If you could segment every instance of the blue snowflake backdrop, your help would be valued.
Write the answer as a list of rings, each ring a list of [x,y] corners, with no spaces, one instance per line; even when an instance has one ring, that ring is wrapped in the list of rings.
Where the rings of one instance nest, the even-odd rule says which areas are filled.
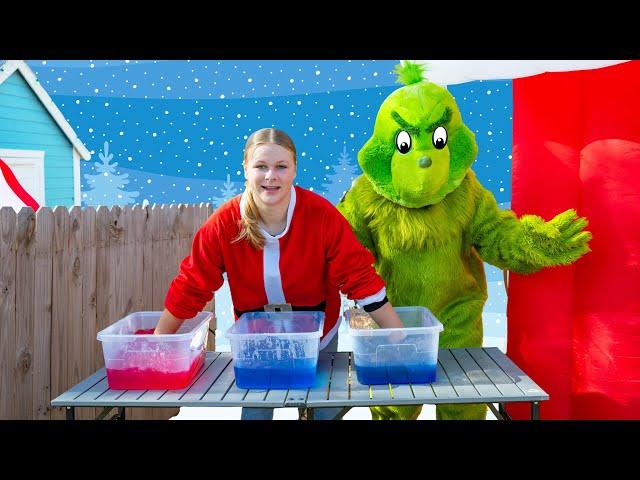
[[[92,154],[92,159],[81,163],[81,193],[83,205],[106,205],[134,203],[186,203],[211,202],[217,205],[243,190],[242,157],[245,140],[253,130],[271,126],[285,130],[293,139],[298,151],[298,171],[296,183],[320,193],[335,204],[361,170],[357,163],[357,152],[371,135],[379,105],[398,85],[392,70],[399,60],[379,61],[338,60],[272,61],[150,61],[34,60],[28,62],[42,84]],[[476,136],[480,151],[473,167],[482,183],[493,192],[498,202],[507,209],[510,204],[511,161],[512,88],[510,81],[477,81],[448,87],[460,107],[463,119]],[[489,300],[485,309],[485,336],[504,337],[505,299],[501,271],[487,265]]]

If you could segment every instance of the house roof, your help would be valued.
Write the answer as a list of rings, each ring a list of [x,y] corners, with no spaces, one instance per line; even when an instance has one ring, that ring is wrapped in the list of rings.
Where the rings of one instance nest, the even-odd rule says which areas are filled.
[[[55,104],[44,88],[39,83],[36,76],[27,63],[21,60],[7,60],[5,63],[0,65],[0,85],[17,70],[23,77],[49,113],[84,160],[90,160],[91,154],[78,137],[73,129],[65,119],[62,113]]]

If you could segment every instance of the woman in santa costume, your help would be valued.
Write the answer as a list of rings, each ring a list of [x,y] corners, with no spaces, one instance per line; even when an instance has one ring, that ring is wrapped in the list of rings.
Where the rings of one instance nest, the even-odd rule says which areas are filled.
[[[341,291],[371,315],[374,321],[384,328],[396,328],[404,326],[387,299],[385,285],[373,268],[374,258],[358,241],[346,220],[330,202],[313,192],[293,185],[296,172],[296,149],[288,134],[273,128],[266,128],[254,132],[247,140],[243,161],[246,184],[244,193],[228,201],[215,211],[194,236],[191,253],[182,261],[179,272],[170,285],[165,301],[165,309],[155,330],[156,334],[175,333],[185,319],[193,318],[211,299],[215,291],[223,285],[223,272],[227,274],[236,319],[245,312],[262,311],[267,304],[289,304],[293,310],[325,311],[325,319],[320,348],[329,351],[336,351]],[[243,408],[242,419],[269,419],[273,417],[273,408]],[[333,418],[339,409],[318,409],[315,418]]]

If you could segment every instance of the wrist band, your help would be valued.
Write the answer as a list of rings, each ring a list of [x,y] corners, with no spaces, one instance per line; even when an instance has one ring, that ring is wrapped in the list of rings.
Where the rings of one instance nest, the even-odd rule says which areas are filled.
[[[365,312],[369,313],[374,311],[378,309],[388,302],[388,299],[386,295],[381,301],[371,303],[362,307],[365,311]]]

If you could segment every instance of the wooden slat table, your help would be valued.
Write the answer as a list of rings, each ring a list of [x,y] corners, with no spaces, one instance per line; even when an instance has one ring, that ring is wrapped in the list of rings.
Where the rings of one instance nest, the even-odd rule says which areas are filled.
[[[296,407],[306,409],[306,419],[313,419],[314,408],[331,407],[344,407],[339,417],[354,406],[474,403],[486,403],[498,419],[509,419],[503,405],[512,402],[529,402],[531,406],[531,419],[539,419],[539,402],[548,400],[549,396],[519,368],[497,348],[463,348],[457,349],[441,349],[439,353],[436,382],[429,384],[391,385],[362,385],[357,381],[351,352],[320,353],[316,386],[308,389],[290,390],[249,390],[236,387],[231,353],[207,352],[204,368],[187,388],[180,390],[112,390],[108,388],[105,369],[101,369],[52,401],[53,407],[67,407],[67,419],[75,419],[75,407],[106,407],[98,418],[103,418],[114,408],[119,409],[114,418],[124,419],[125,407],[210,407],[214,406],[269,407]]]

